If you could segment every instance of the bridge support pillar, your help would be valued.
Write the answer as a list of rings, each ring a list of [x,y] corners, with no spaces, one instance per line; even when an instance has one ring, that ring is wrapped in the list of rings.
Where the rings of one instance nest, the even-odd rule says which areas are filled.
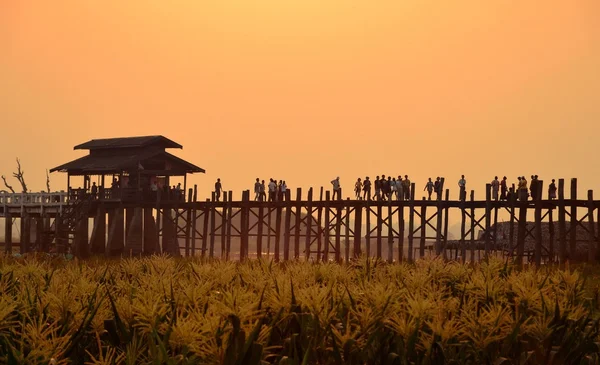
[[[96,254],[103,255],[106,250],[106,213],[104,205],[100,204],[98,207],[96,215],[94,218],[94,223],[90,240],[91,252],[92,254]]]
[[[117,208],[108,212],[108,216],[109,230],[107,246],[107,252],[108,256],[118,256],[122,254],[124,249],[124,208]]]
[[[177,238],[175,222],[174,222],[171,209],[163,209],[163,222],[162,241],[162,245],[163,253],[167,253],[174,256],[180,256],[179,248],[179,244]]]
[[[28,252],[30,248],[31,240],[30,229],[31,231],[31,217],[26,214],[21,214],[20,237],[20,254],[24,254]]]
[[[153,216],[153,208],[144,208],[144,216],[143,237],[144,245],[143,250],[144,254],[153,254],[160,253],[160,248],[158,240],[157,228],[155,220]]]
[[[126,239],[125,251],[126,255],[137,256],[141,255],[143,248],[143,237],[142,214],[143,208],[134,208],[134,213],[130,220],[129,218],[127,223],[129,227],[128,232]]]
[[[5,240],[5,252],[12,254],[12,228],[13,224],[12,220],[12,216],[9,212],[5,212],[5,230],[4,234]]]

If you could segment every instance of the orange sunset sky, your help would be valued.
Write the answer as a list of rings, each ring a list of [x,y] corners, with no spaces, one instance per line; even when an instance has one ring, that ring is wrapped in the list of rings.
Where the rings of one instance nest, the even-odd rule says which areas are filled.
[[[204,199],[218,176],[239,198],[241,189],[251,189],[255,177],[285,179],[290,187],[329,186],[329,181],[339,175],[347,196],[356,177],[408,174],[421,190],[427,177],[445,176],[456,197],[456,181],[463,172],[470,188],[482,199],[484,185],[496,174],[515,182],[517,175],[539,174],[541,179],[579,177],[581,198],[587,189],[600,189],[597,159],[600,113],[600,0],[531,1],[329,0],[222,0],[128,1],[57,0],[52,1],[0,0],[0,173],[10,175],[15,167],[14,157],[20,156],[31,191],[45,189],[45,170],[84,155],[71,147],[93,138],[161,134],[182,144],[184,149],[173,153],[208,170],[192,178]],[[66,174],[52,174],[52,189],[65,189]]]

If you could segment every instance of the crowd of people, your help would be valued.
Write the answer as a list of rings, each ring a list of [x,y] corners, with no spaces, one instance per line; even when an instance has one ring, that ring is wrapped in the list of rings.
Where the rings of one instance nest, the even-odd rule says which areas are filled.
[[[372,180],[368,176],[364,179],[358,178],[354,184],[355,200],[372,200],[383,201],[402,198],[406,200],[413,198],[412,183],[408,175],[396,177],[381,175]],[[518,200],[525,201],[531,196],[533,200],[541,193],[539,175],[532,175],[529,184],[525,176],[520,176],[514,190],[508,186],[506,175],[500,181],[496,175],[490,184],[492,200],[510,200],[515,193]],[[273,202],[286,200],[287,185],[285,181],[271,178],[267,185],[264,180],[257,178],[254,184],[255,201],[264,201]],[[427,199],[431,201],[433,193],[437,196],[442,193],[442,180],[439,176],[434,180],[429,177],[423,189],[427,195]],[[337,177],[331,181],[333,193],[332,200],[341,199],[341,178]],[[466,200],[466,186],[467,182],[463,174],[458,182],[460,200]],[[557,187],[553,178],[548,188],[548,200],[556,199]],[[219,202],[222,190],[221,180],[217,179],[215,186],[215,197]]]

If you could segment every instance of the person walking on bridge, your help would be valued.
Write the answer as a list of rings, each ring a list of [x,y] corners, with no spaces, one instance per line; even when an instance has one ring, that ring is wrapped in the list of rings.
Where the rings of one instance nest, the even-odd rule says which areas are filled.
[[[518,187],[519,192],[518,196],[521,201],[527,201],[528,199],[528,188],[527,181],[523,175],[519,180]]]
[[[355,198],[356,200],[360,200],[361,198],[361,192],[363,187],[363,183],[361,182],[361,178],[358,178],[355,184]]]
[[[363,200],[371,200],[371,182],[369,177],[367,176],[365,179],[363,186]]]
[[[507,178],[505,175],[500,183],[500,187],[501,191],[500,200],[507,200]]]
[[[405,175],[405,179],[403,181],[403,188],[404,196],[405,200],[410,200],[411,196],[411,182],[408,177],[408,175]]]
[[[494,179],[491,183],[492,199],[495,201],[497,201],[499,197],[499,193],[500,183],[497,176],[496,175]]]
[[[433,183],[431,178],[429,178],[428,181],[425,186],[424,191],[427,190],[428,194],[428,200],[431,200],[431,196],[433,191],[435,187],[434,183]]]
[[[220,181],[220,178],[218,178],[215,184],[215,198],[217,202],[219,201],[222,189],[222,185]]]
[[[548,193],[548,199],[551,200],[556,199],[556,195],[557,189],[555,182],[555,179],[552,179],[550,186],[549,184]]]
[[[375,200],[378,200],[378,202],[381,198],[380,193],[381,195],[381,184],[380,177],[378,176],[376,176],[376,178],[374,182],[375,192]]]
[[[336,196],[338,200],[341,200],[341,189],[340,180],[339,176],[335,178],[337,179],[332,180],[331,183],[333,186],[333,193],[332,200],[336,200]]]
[[[255,199],[255,201],[258,201],[260,198],[260,189],[261,185],[260,180],[259,178],[256,178],[256,181],[254,185]]]
[[[460,200],[466,200],[466,180],[464,175],[461,175],[461,179],[458,181],[458,185],[460,189]]]

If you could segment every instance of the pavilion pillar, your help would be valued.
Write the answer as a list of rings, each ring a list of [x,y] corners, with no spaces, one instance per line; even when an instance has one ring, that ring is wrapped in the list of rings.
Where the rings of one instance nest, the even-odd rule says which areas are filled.
[[[106,213],[105,208],[102,202],[98,207],[96,215],[94,218],[94,223],[91,236],[90,241],[91,250],[92,254],[104,254],[106,250]]]
[[[6,253],[12,254],[12,228],[13,224],[12,217],[11,213],[7,211],[6,213],[5,211],[5,232],[4,230],[5,243],[4,247]]]
[[[163,228],[162,245],[163,253],[167,253],[174,256],[180,256],[179,247],[176,237],[176,227],[172,217],[172,210],[165,208],[163,211]]]
[[[125,254],[132,256],[137,256],[141,255],[143,248],[143,237],[142,214],[143,208],[134,208],[134,212],[133,216],[129,222],[129,231],[127,235],[126,243],[125,248]]]
[[[160,248],[158,239],[157,228],[156,222],[153,215],[153,208],[144,208],[143,240],[144,242],[143,252],[148,255],[160,253]]]

